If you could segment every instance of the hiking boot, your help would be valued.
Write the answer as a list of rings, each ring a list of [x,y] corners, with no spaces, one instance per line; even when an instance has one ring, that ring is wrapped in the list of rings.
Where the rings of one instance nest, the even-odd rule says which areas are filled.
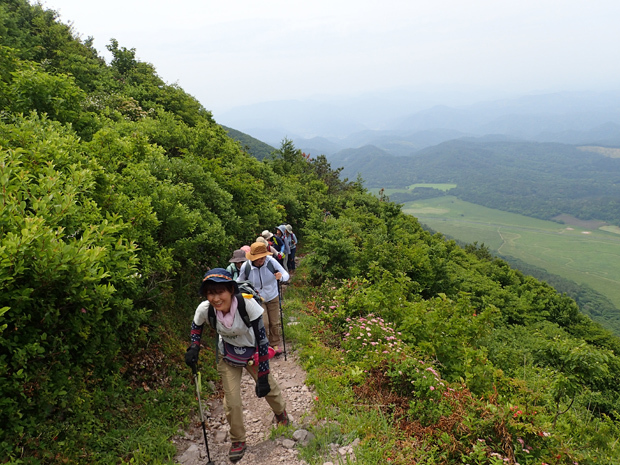
[[[275,415],[277,422],[278,425],[289,426],[290,424],[290,420],[287,414],[286,410],[284,410],[281,414],[277,414]]]
[[[244,442],[233,442],[230,449],[229,454],[229,458],[232,462],[236,462],[238,461],[243,457],[246,450],[246,443]]]
[[[277,346],[274,347],[275,355],[273,356],[278,356],[282,354],[283,354],[283,349],[281,347]]]

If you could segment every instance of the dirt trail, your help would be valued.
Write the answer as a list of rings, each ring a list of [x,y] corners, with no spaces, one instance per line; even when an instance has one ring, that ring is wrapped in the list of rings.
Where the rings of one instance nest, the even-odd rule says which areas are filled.
[[[248,448],[243,459],[235,463],[242,465],[271,465],[280,463],[290,465],[307,465],[298,456],[297,441],[280,437],[273,440],[268,439],[275,424],[275,417],[266,401],[256,397],[254,389],[255,383],[245,371],[242,380],[242,396]],[[287,406],[287,411],[293,423],[291,427],[299,441],[304,442],[305,431],[304,426],[310,425],[311,421],[309,417],[314,399],[314,395],[305,383],[306,373],[300,366],[295,355],[290,353],[290,347],[286,362],[283,355],[270,361],[270,369],[282,389]],[[221,396],[202,400],[207,420],[207,433],[211,460],[217,465],[232,463],[228,459],[228,452],[231,444]],[[178,451],[175,461],[182,465],[204,465],[207,461],[204,441],[198,413],[184,437],[178,437],[174,439]]]

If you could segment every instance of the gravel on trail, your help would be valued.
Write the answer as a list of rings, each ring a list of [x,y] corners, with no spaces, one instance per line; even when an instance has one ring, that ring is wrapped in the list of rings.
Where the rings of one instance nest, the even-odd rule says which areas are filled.
[[[298,363],[296,356],[289,351],[286,358],[282,355],[270,360],[270,370],[282,389],[287,406],[287,412],[292,422],[293,439],[281,437],[269,439],[270,434],[276,423],[274,414],[266,401],[257,397],[254,390],[255,382],[245,370],[242,380],[242,392],[247,449],[243,458],[236,463],[240,465],[271,465],[276,464],[299,465],[308,465],[298,457],[298,443],[307,443],[313,436],[304,428],[312,423],[311,414],[313,410],[314,394],[305,384],[306,374]],[[211,461],[218,465],[229,463],[228,452],[231,445],[221,395],[203,400],[209,449]],[[199,414],[196,404],[196,417],[187,431],[179,433],[173,440],[177,448],[175,462],[181,465],[203,465],[208,461]]]

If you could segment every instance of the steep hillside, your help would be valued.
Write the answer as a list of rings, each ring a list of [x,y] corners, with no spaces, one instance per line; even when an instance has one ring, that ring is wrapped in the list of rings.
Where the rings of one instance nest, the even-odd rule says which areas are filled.
[[[309,158],[287,140],[264,162],[249,155],[195,98],[159,79],[154,66],[137,60],[134,52],[112,40],[109,46],[113,58],[109,66],[51,12],[22,0],[11,0],[0,6],[0,257],[0,461],[18,464],[98,464],[121,463],[170,464],[176,451],[172,439],[189,420],[195,401],[189,371],[183,362],[192,314],[201,299],[195,294],[206,269],[227,264],[233,250],[254,240],[261,231],[285,222],[293,224],[303,247],[303,262],[294,279],[286,311],[298,320],[290,326],[316,394],[318,440],[308,444],[309,462],[318,461],[327,444],[358,437],[359,463],[479,463],[615,464],[619,461],[620,412],[620,340],[579,312],[573,300],[474,247],[466,249],[424,230],[415,218],[403,214],[398,205],[370,195],[361,184],[342,181],[324,157]],[[205,344],[199,354],[205,393],[217,382],[214,351]],[[460,160],[462,170],[493,166],[500,148],[479,154],[470,142],[471,158]],[[597,158],[580,152],[587,166],[597,166]]]
[[[189,404],[181,358],[187,338],[189,314],[198,301],[196,289],[206,269],[226,263],[231,251],[254,240],[261,231],[286,222],[300,230],[310,218],[331,207],[332,198],[353,186],[340,182],[324,160],[309,160],[288,145],[274,152],[272,163],[263,163],[244,152],[198,101],[178,87],[161,81],[152,65],[136,60],[135,51],[112,41],[108,47],[114,57],[108,66],[87,41],[76,38],[69,27],[56,21],[55,13],[21,0],[0,3],[0,202],[0,416],[0,455],[26,463],[113,463],[119,460],[154,464],[152,453],[165,455],[178,424],[186,420]],[[149,443],[164,442],[160,452],[149,451]]]
[[[240,143],[244,150],[254,157],[259,160],[263,160],[276,150],[275,148],[238,130],[222,126],[230,137]]]

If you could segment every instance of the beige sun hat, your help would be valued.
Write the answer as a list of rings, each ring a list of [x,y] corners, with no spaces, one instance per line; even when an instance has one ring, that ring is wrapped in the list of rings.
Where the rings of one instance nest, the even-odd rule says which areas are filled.
[[[259,242],[254,242],[250,248],[250,252],[246,253],[246,258],[252,261],[259,259],[268,255],[272,255],[272,253],[267,250],[266,244]]]

